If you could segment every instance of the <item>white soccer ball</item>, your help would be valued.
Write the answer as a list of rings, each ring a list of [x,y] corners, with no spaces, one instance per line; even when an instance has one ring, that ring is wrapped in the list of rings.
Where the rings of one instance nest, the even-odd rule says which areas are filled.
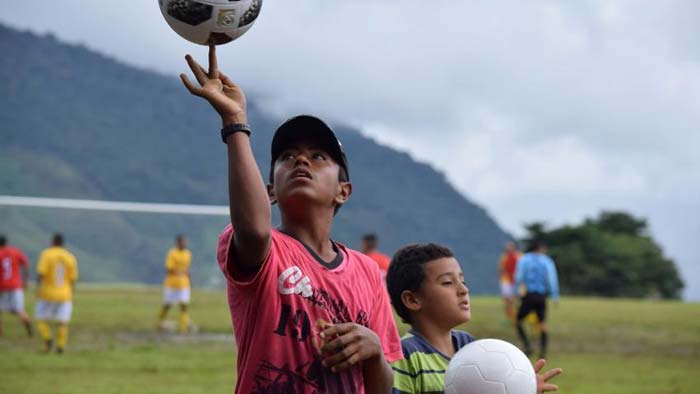
[[[536,394],[536,374],[527,356],[515,346],[505,341],[494,339],[481,339],[468,344],[458,351],[451,360],[445,375],[445,394]]]
[[[262,5],[262,0],[159,0],[159,6],[162,14],[169,25],[177,34],[194,43],[205,45],[217,45],[224,44],[236,39],[249,30],[259,15]]]

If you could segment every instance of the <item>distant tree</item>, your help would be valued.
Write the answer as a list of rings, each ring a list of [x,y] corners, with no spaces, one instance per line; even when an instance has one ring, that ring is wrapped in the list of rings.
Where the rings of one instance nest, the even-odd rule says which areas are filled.
[[[597,225],[601,230],[612,233],[627,234],[636,236],[640,236],[645,233],[647,225],[646,220],[642,219],[638,219],[624,212],[615,212],[603,211],[597,220],[591,221],[591,224]]]
[[[534,223],[525,224],[524,226],[526,230],[528,235],[522,240],[523,247],[527,249],[531,245],[533,241],[538,240],[543,240],[545,236],[545,232],[546,224],[543,222],[532,222]]]
[[[679,298],[684,285],[673,261],[663,256],[662,250],[647,233],[647,221],[622,212],[602,212],[598,218],[585,220],[583,224],[576,226],[568,226],[547,230],[542,223],[533,223],[525,226],[528,233],[524,240],[541,239],[546,243],[550,254],[557,264],[562,292],[568,294],[592,295],[610,297],[648,297]]]

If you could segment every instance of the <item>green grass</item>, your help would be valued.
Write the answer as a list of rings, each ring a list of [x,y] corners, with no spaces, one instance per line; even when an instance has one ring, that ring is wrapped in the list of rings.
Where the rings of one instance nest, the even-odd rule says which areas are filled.
[[[551,347],[548,357],[548,365],[562,367],[566,372],[555,380],[563,393],[597,394],[604,393],[628,394],[649,393],[665,394],[700,393],[700,376],[697,372],[700,359],[700,304],[660,301],[650,301],[590,298],[564,298],[557,307],[550,304],[548,320]],[[472,321],[462,328],[481,338],[492,337],[504,339],[519,345],[513,329],[500,323],[502,319],[501,300],[495,297],[475,298]]]
[[[76,293],[68,352],[62,356],[41,354],[39,339],[27,339],[15,317],[3,313],[4,337],[0,338],[0,377],[3,392],[64,394],[141,392],[154,393],[231,393],[235,382],[235,344],[225,335],[230,333],[230,321],[224,293],[220,291],[194,291],[191,317],[201,329],[199,334],[188,337],[155,334],[156,317],[160,306],[160,289],[134,286],[106,287],[81,286]],[[548,364],[563,367],[566,373],[556,379],[563,393],[636,393],[697,393],[700,383],[697,367],[700,359],[700,304],[668,302],[582,298],[564,298],[558,307],[550,308],[551,347]],[[462,328],[481,338],[492,337],[517,342],[512,328],[503,323],[501,300],[495,297],[474,297],[473,302],[473,320]],[[27,306],[32,310],[33,296],[27,291]],[[403,334],[408,327],[400,323],[399,328]],[[171,311],[171,320],[176,318],[175,311]]]

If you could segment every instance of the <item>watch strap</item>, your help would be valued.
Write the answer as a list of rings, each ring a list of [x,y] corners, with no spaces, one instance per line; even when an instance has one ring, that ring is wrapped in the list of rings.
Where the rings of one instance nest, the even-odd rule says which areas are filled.
[[[226,144],[227,142],[227,138],[231,135],[237,132],[242,132],[249,136],[251,133],[251,129],[249,125],[244,123],[234,123],[227,125],[221,129],[221,135],[223,143]]]

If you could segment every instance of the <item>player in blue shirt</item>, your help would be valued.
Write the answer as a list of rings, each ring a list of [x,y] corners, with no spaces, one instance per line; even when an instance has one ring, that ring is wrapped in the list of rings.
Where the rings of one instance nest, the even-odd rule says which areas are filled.
[[[559,295],[558,277],[553,260],[546,255],[546,245],[540,241],[534,241],[531,246],[530,251],[522,256],[518,261],[516,269],[515,280],[516,289],[523,285],[527,292],[521,299],[521,303],[516,319],[517,332],[524,345],[524,352],[529,356],[532,352],[531,346],[522,326],[522,321],[531,311],[535,312],[540,323],[540,358],[544,358],[546,354],[548,336],[547,332],[546,319],[547,296],[551,295],[554,302],[558,301]]]

